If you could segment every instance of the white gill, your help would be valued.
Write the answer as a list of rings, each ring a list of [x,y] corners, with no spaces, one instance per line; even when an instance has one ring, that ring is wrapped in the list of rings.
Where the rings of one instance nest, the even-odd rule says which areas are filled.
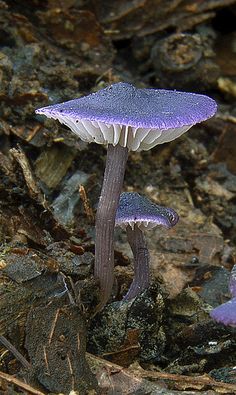
[[[89,142],[95,142],[99,144],[110,144],[115,145],[119,144],[122,146],[127,146],[130,151],[135,151],[148,150],[159,144],[171,141],[178,137],[190,129],[192,125],[189,125],[178,128],[166,129],[160,129],[140,128],[115,124],[114,125],[101,122],[69,118],[68,116],[60,115],[48,114],[46,115],[58,120],[67,126],[84,141]]]

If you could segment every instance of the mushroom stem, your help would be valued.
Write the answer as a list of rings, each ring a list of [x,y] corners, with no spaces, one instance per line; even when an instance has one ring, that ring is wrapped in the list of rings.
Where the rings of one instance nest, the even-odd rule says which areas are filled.
[[[146,241],[142,231],[135,223],[133,229],[129,224],[126,228],[127,234],[127,238],[134,256],[134,278],[132,283],[127,293],[122,300],[128,301],[136,296],[145,289],[149,286],[149,263],[150,259]]]
[[[95,277],[99,279],[101,292],[101,299],[97,310],[101,310],[108,300],[112,290],[114,278],[114,236],[115,218],[123,183],[126,163],[128,156],[128,149],[118,144],[114,146],[110,144],[108,145],[106,165],[104,176],[103,184],[96,215],[96,228],[95,251],[95,267],[94,271]]]

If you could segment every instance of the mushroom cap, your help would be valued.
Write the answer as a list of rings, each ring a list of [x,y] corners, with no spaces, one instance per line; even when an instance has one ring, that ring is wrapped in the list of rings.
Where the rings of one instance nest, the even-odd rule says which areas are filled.
[[[158,144],[170,141],[176,138],[185,132],[192,126],[213,116],[217,110],[216,102],[212,99],[204,95],[159,89],[138,89],[128,83],[117,83],[90,95],[62,103],[41,108],[36,110],[36,113],[44,115],[50,118],[56,119],[67,126],[84,141],[92,142],[96,142],[100,144],[105,144],[109,143],[114,145],[119,144],[123,146],[127,146],[130,150],[147,150]]]
[[[210,313],[211,318],[212,318],[218,322],[220,322],[224,324],[225,325],[236,326],[236,265],[234,265],[231,271],[230,281],[229,284],[229,288],[232,295],[232,299],[225,303],[220,305],[213,309]]]
[[[162,206],[152,203],[149,199],[144,196],[142,196],[135,192],[125,192],[120,195],[120,199],[118,208],[116,214],[116,225],[125,228],[129,225],[133,228],[136,223],[140,229],[151,229],[157,226],[163,226],[167,228],[171,228],[173,226],[177,223],[179,218],[177,213],[173,209]]]
[[[210,316],[216,321],[222,323],[225,325],[234,326],[236,326],[236,298],[234,298],[229,301],[225,303],[218,306],[212,310],[211,309]]]

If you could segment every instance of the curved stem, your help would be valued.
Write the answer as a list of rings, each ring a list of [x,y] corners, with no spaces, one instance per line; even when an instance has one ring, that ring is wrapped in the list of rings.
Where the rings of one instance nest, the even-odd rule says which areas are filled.
[[[109,298],[112,290],[114,278],[114,232],[116,211],[118,206],[120,194],[122,189],[126,164],[128,156],[128,149],[118,144],[115,146],[108,144],[107,158],[102,189],[96,215],[96,228],[95,251],[95,277],[100,280],[101,296],[101,300],[97,310],[99,310],[105,305]]]
[[[129,224],[126,229],[127,233],[127,238],[133,253],[134,259],[134,278],[132,283],[127,293],[122,300],[128,301],[136,296],[145,289],[149,286],[149,264],[150,258],[146,242],[143,233],[135,223],[133,230]]]

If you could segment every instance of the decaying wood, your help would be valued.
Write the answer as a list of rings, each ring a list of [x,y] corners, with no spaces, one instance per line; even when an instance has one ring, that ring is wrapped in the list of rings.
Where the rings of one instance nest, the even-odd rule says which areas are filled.
[[[32,364],[32,371],[34,375],[41,384],[50,391],[55,392],[63,392],[68,393],[72,390],[76,390],[85,395],[87,390],[97,388],[95,379],[88,366],[85,356],[85,321],[77,306],[66,304],[66,298],[62,304],[60,297],[50,301],[45,307],[39,307],[32,309],[28,316],[26,326],[26,345]]]
[[[188,30],[214,16],[214,12],[217,8],[235,3],[235,0],[225,0],[195,1],[187,2],[182,0],[168,1],[162,0],[157,2],[154,0],[137,0],[133,1],[119,0],[113,1],[112,4],[109,0],[103,1],[95,1],[91,0],[90,3],[95,11],[99,21],[104,25],[107,32],[114,39],[120,39],[129,38],[135,35],[141,37],[159,32],[169,28],[174,28],[179,31]]]
[[[213,390],[215,394],[235,394],[236,390],[236,385],[228,384],[216,381],[207,375],[194,377],[160,372],[155,372],[144,370],[139,366],[127,369],[115,364],[90,354],[87,354],[87,358],[91,367],[95,372],[100,386],[104,389],[112,387],[115,394],[122,390],[122,394],[129,394],[132,387],[133,394],[139,393],[146,394],[163,394],[163,392],[168,395],[177,394],[181,395],[188,394],[188,390],[191,395],[199,394],[206,395],[211,395]],[[163,389],[163,383],[168,383],[173,390]],[[152,385],[149,386],[150,382],[147,380],[151,380]]]
[[[80,185],[79,190],[80,196],[82,200],[84,209],[90,223],[94,223],[95,219],[95,217],[89,200],[84,186],[82,185]]]
[[[55,189],[58,185],[67,172],[73,161],[76,155],[76,151],[74,149],[56,144],[56,145],[45,150],[42,153],[37,159],[35,163],[35,171],[36,175],[47,187],[51,189]]]
[[[10,351],[21,363],[26,369],[30,369],[31,367],[30,363],[26,360],[20,352],[7,340],[4,336],[0,335],[0,343]]]
[[[146,194],[157,203],[175,208],[181,217],[178,226],[170,232],[153,231],[147,236],[151,253],[154,283],[162,288],[155,297],[158,310],[156,316],[148,298],[142,297],[134,310],[128,307],[121,331],[116,324],[117,306],[132,279],[130,253],[123,233],[117,234],[116,255],[116,280],[110,309],[116,307],[105,324],[91,329],[103,341],[91,343],[91,332],[88,346],[111,361],[87,354],[88,361],[96,373],[103,395],[122,394],[236,394],[235,385],[212,380],[214,369],[221,378],[221,368],[230,370],[235,353],[235,332],[209,321],[209,309],[216,303],[226,300],[228,291],[227,274],[236,260],[235,237],[236,158],[235,149],[235,79],[235,34],[232,21],[224,25],[224,12],[234,19],[236,0],[157,0],[92,0],[84,1],[48,0],[41,9],[35,0],[24,11],[17,0],[9,2],[0,0],[1,49],[0,56],[0,130],[1,143],[0,162],[0,313],[1,368],[12,375],[0,371],[0,392],[19,391],[34,395],[42,395],[50,390],[60,392],[81,389],[80,394],[97,392],[97,386],[85,359],[85,340],[89,322],[98,302],[99,286],[92,278],[94,258],[93,221],[104,169],[104,150],[80,141],[62,125],[34,114],[36,108],[78,97],[118,81],[129,81],[137,86],[207,92],[223,104],[217,116],[174,143],[157,147],[150,152],[132,153],[129,158],[124,189]],[[20,370],[28,384],[15,377]],[[137,325],[137,315],[142,325],[142,340]],[[138,365],[148,353],[144,370]],[[215,348],[207,343],[215,337],[218,342]],[[127,329],[127,319],[135,326]],[[151,369],[166,369],[161,372]]]
[[[13,385],[29,394],[36,395],[44,395],[46,394],[34,388],[30,385],[26,383],[11,375],[4,373],[0,371],[0,378],[1,380]]]
[[[22,149],[18,149],[12,148],[10,152],[11,152],[11,154],[14,158],[19,164],[23,173],[25,180],[26,183],[29,190],[29,195],[43,205],[47,204],[44,201],[43,195],[40,189],[37,184],[34,176],[33,175],[32,170],[30,167],[30,165],[26,155],[25,154]]]

